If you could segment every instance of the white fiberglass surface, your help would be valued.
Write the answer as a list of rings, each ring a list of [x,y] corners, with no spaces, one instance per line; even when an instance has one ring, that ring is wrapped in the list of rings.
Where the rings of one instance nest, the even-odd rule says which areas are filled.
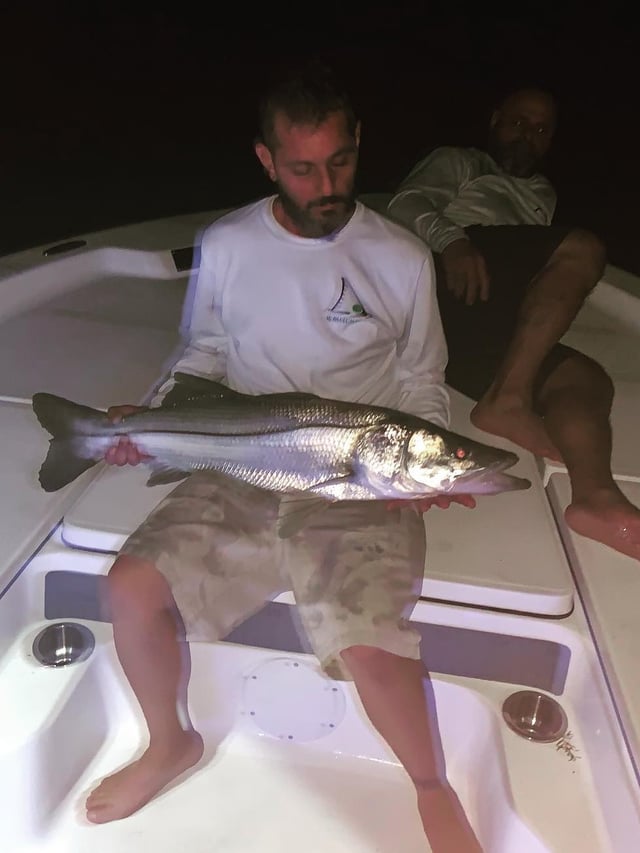
[[[179,343],[179,326],[186,281],[111,276],[106,270],[103,277],[89,279],[62,293],[42,293],[37,302],[15,315],[5,318],[0,305],[0,396],[28,399],[38,390],[58,394],[88,405],[103,407],[119,402],[139,402],[160,375],[166,362]]]
[[[602,365],[616,382],[640,382],[640,302],[638,298],[640,279],[634,278],[636,291],[634,295],[605,281],[600,282],[586,301],[562,340],[566,344],[588,354]]]
[[[138,750],[140,736],[135,716],[121,705],[121,714],[106,738],[98,704],[93,707],[85,690],[83,713],[94,718],[96,744],[95,759],[78,729],[67,734],[79,744],[45,743],[48,767],[60,767],[60,782],[68,784],[68,773],[63,772],[81,747],[88,767],[69,792],[58,791],[59,807],[40,819],[36,838],[26,833],[27,849],[70,853],[143,851],[147,846],[155,851],[193,850],[256,851],[390,851],[424,851],[424,842],[411,786],[391,751],[370,729],[351,685],[331,681],[319,672],[316,664],[302,655],[287,656],[241,646],[193,644],[190,712],[208,747],[203,764],[128,820],[98,827],[89,825],[81,816],[81,804],[89,789],[104,773],[127,762]],[[489,851],[519,850],[538,853],[548,849],[518,817],[512,800],[498,717],[479,695],[463,686],[435,680],[435,696],[450,773]],[[247,688],[264,676],[270,689],[256,699]],[[274,671],[273,663],[290,667],[291,676],[284,682]],[[96,704],[113,695],[114,687],[96,692]],[[329,707],[320,700],[326,691],[341,698]],[[53,786],[57,777],[44,766],[40,770]],[[36,784],[30,794],[43,793]],[[49,787],[50,800],[57,799]]]
[[[638,677],[638,660],[640,656],[640,631],[638,627],[638,602],[640,598],[640,573],[637,561],[619,552],[612,552],[599,543],[576,534],[562,521],[561,526],[563,536],[572,564],[582,603],[589,615],[589,622],[602,659],[606,668],[610,685],[619,705],[620,713],[636,763],[640,768],[640,681]],[[571,498],[570,484],[567,475],[556,473],[549,480],[549,495],[559,519],[563,519],[563,514]],[[640,505],[640,477],[636,476],[633,480],[622,480],[619,485],[626,497],[636,505]]]
[[[6,644],[1,666],[3,690],[13,703],[14,737],[2,740],[0,779],[4,801],[14,805],[0,832],[12,853],[138,853],[147,848],[157,851],[297,851],[325,853],[417,853],[425,849],[410,783],[392,753],[368,723],[352,685],[327,679],[310,656],[228,643],[192,645],[192,671],[189,696],[191,714],[207,745],[206,760],[130,818],[100,827],[88,824],[81,813],[84,800],[99,779],[138,755],[143,740],[139,713],[116,661],[109,624],[87,623],[96,633],[96,651],[85,663],[50,671],[36,664],[27,652],[43,621],[32,621],[42,579],[30,578],[35,595],[19,592],[27,572],[0,602],[0,606],[25,609],[26,624],[16,625],[17,641]],[[570,652],[568,675],[558,700],[568,715],[570,733],[565,747],[527,742],[506,728],[501,716],[502,702],[521,685],[446,675],[434,675],[433,683],[449,774],[488,853],[530,853],[577,850],[581,853],[620,853],[640,832],[637,791],[593,650],[584,639],[578,611],[565,623],[420,603],[413,616],[419,621],[488,631],[509,636],[538,636],[564,645]],[[80,567],[90,556],[58,550],[52,562],[43,553],[32,568]],[[109,557],[91,556],[99,571]]]
[[[19,402],[0,401],[0,431],[4,443],[0,471],[2,478],[2,489],[0,493],[0,541],[2,545],[0,556],[0,591],[59,520],[62,507],[68,506],[85,484],[82,479],[58,495],[47,494],[40,487],[36,475],[48,449],[48,437],[40,427],[29,405]]]
[[[37,392],[54,393],[101,409],[117,403],[141,403],[165,371],[180,342],[179,327],[186,280],[165,264],[167,253],[118,252],[106,250],[31,267],[0,279],[0,428],[3,438],[3,496],[0,502],[0,540],[4,545],[0,561],[0,589],[32,554],[89,480],[97,473],[95,469],[61,491],[46,495],[36,477],[47,452],[50,435],[40,426],[31,408],[31,396]]]

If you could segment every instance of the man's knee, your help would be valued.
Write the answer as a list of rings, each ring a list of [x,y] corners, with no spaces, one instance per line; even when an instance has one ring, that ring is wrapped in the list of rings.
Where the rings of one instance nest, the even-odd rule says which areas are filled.
[[[602,241],[593,233],[587,230],[579,228],[573,228],[564,238],[552,256],[552,260],[569,262],[573,265],[577,265],[587,273],[592,281],[592,287],[599,281],[604,272],[606,264],[606,249]]]
[[[148,613],[154,611],[172,608],[173,600],[169,585],[163,576],[151,562],[125,554],[116,558],[106,578],[107,605],[111,613],[136,611]]]
[[[366,672],[369,677],[377,680],[384,681],[389,671],[396,669],[399,663],[411,660],[413,665],[416,662],[411,658],[405,658],[384,649],[370,645],[353,645],[342,650],[341,655],[344,662],[352,672]]]
[[[612,401],[614,394],[614,387],[612,379],[604,368],[592,358],[579,351],[575,351],[559,362],[555,369],[550,373],[541,390],[541,399],[548,399],[552,394],[559,393],[565,394],[572,390],[579,390],[581,394],[587,394],[594,399]]]

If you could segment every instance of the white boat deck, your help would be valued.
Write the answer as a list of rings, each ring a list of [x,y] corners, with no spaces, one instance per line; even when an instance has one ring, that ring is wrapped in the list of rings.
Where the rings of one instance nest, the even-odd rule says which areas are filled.
[[[87,794],[104,775],[128,762],[140,751],[141,716],[116,662],[109,624],[87,622],[96,635],[96,651],[85,663],[54,671],[37,665],[30,652],[31,641],[43,623],[38,617],[38,601],[50,572],[62,569],[103,573],[110,556],[70,551],[54,540],[31,562],[29,584],[14,584],[3,602],[2,615],[28,616],[26,625],[15,624],[0,662],[2,680],[17,687],[0,708],[0,789],[5,810],[0,836],[8,853],[136,853],[148,848],[160,853],[183,849],[232,853],[273,853],[284,850],[324,853],[411,853],[425,850],[410,785],[393,754],[368,723],[352,684],[328,680],[310,655],[245,645],[193,643],[189,701],[191,718],[205,740],[205,758],[195,771],[185,774],[130,819],[101,826],[89,825],[81,808]],[[413,617],[430,632],[450,631],[448,645],[458,646],[474,636],[470,657],[486,667],[485,641],[507,648],[502,667],[521,642],[517,672],[495,669],[489,678],[447,672],[433,677],[434,691],[448,771],[487,853],[548,853],[575,850],[585,853],[621,853],[640,832],[640,799],[627,755],[621,744],[605,684],[580,606],[565,620],[552,620],[420,602]],[[525,741],[502,724],[501,703],[521,685],[529,686],[539,644],[551,650],[549,691],[557,696],[569,720],[568,750]]]
[[[172,486],[147,488],[144,468],[116,470],[98,466],[58,493],[48,495],[40,489],[36,473],[45,455],[48,439],[33,416],[29,399],[35,391],[50,391],[102,409],[117,402],[143,402],[178,348],[181,305],[189,271],[176,269],[171,250],[192,246],[212,216],[204,213],[86,236],[87,246],[43,261],[41,249],[0,259],[0,424],[5,448],[1,465],[4,487],[0,496],[0,536],[4,547],[0,565],[0,595],[60,520],[67,545],[114,553],[124,538]],[[520,460],[515,472],[534,481],[529,491],[478,499],[478,509],[431,510],[425,517],[429,543],[422,597],[468,606],[526,613],[540,622],[570,620],[573,609],[583,605],[635,763],[640,766],[640,690],[637,677],[640,642],[637,603],[640,599],[640,564],[567,530],[561,515],[569,500],[568,477],[561,466],[542,463],[512,445],[479,432],[468,423],[470,401],[452,392],[452,429],[519,452]],[[640,506],[640,455],[636,449],[640,412],[640,282],[618,270],[609,269],[564,340],[599,359],[615,380],[613,469],[628,496]],[[304,829],[307,804],[304,792],[293,793],[289,779],[277,796],[294,798],[297,823]],[[229,774],[214,784],[205,771],[192,782],[200,786],[220,785],[220,796],[238,784],[230,763]],[[346,834],[344,847],[311,846],[305,850],[383,850]],[[109,832],[94,850],[138,851],[133,830],[129,840],[109,848]],[[79,834],[76,847],[46,848],[46,853],[84,853],[88,842]],[[371,797],[385,796],[385,775],[370,777]],[[195,815],[192,835],[185,836],[185,849],[212,849],[198,844]],[[255,849],[229,840],[220,838],[220,850]],[[318,791],[329,783],[318,769]],[[111,747],[104,767],[118,757]],[[160,833],[151,848],[162,851]],[[375,830],[375,838],[384,838],[384,827]],[[164,809],[162,797],[151,808]]]

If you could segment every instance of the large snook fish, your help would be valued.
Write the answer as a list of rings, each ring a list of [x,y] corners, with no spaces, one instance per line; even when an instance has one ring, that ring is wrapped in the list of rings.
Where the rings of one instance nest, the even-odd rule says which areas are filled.
[[[147,485],[179,481],[195,471],[215,470],[278,494],[314,497],[324,503],[340,500],[407,500],[436,495],[489,494],[528,488],[530,481],[504,473],[519,460],[515,453],[477,442],[422,419],[387,408],[326,399],[303,393],[283,393],[253,396],[242,394],[210,381],[178,374],[176,385],[164,406],[133,413],[117,423],[110,422],[105,413],[47,393],[35,393],[31,403],[41,426],[52,435],[49,450],[38,475],[42,487],[47,493],[59,490],[102,459],[118,435],[126,435],[150,458],[145,463],[153,470]],[[280,535],[291,535],[294,526],[290,523],[281,527]],[[318,504],[316,500],[300,518]]]

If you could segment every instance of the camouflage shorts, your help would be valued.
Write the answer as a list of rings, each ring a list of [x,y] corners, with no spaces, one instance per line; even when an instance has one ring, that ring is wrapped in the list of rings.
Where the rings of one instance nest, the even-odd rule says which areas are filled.
[[[276,496],[230,478],[208,473],[192,475],[168,495],[128,539],[121,551],[151,561],[169,582],[189,641],[214,641],[225,637],[231,630],[280,593],[292,590],[308,641],[323,667],[350,677],[341,663],[340,651],[354,645],[371,645],[405,657],[418,659],[420,636],[407,620],[420,593],[424,570],[425,540],[423,520],[410,509],[389,511],[383,502],[347,502],[332,505],[309,520],[303,531],[284,541],[275,533],[279,502]]]

